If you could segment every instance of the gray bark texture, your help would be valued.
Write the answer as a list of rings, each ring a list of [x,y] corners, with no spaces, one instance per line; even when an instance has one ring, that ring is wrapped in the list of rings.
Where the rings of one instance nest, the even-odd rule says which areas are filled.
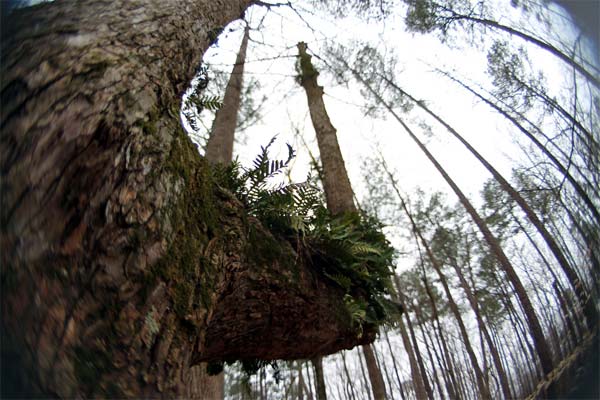
[[[216,30],[242,15],[250,0],[93,0],[76,2],[59,0],[15,11],[2,21],[0,142],[1,206],[0,264],[2,275],[2,397],[37,397],[172,398],[189,396],[190,367],[203,361],[249,358],[276,359],[310,358],[374,340],[372,329],[359,340],[343,304],[342,293],[299,260],[289,243],[275,237],[247,214],[239,201],[215,184],[209,168],[180,127],[179,112],[180,100]]]

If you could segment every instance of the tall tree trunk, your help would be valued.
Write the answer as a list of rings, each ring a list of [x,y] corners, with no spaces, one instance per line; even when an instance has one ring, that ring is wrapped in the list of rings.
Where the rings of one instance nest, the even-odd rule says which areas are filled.
[[[308,381],[308,391],[309,397],[311,400],[314,398],[313,393],[313,385],[312,381],[309,367],[308,363],[305,363],[306,369],[306,373]]]
[[[249,36],[249,26],[246,24],[241,44],[236,59],[235,63],[225,90],[222,107],[217,111],[212,127],[210,136],[206,146],[205,157],[209,162],[227,164],[232,161],[234,138],[240,104],[245,60]]]
[[[36,377],[28,383],[29,389],[65,396],[111,390],[142,394],[145,386],[157,385],[176,391],[177,381],[161,372],[141,383],[135,378],[82,383],[81,371],[87,364],[90,373],[117,374],[107,363],[146,363],[147,349],[130,359],[122,352],[103,359],[113,343],[84,346],[85,341],[109,330],[121,314],[121,332],[137,325],[137,333],[131,332],[127,347],[149,346],[155,333],[142,329],[144,318],[157,319],[156,329],[173,317],[159,300],[167,294],[165,288],[158,286],[147,306],[136,309],[136,276],[165,253],[165,205],[176,204],[178,196],[172,191],[172,174],[158,172],[170,153],[178,122],[168,112],[178,108],[179,98],[209,44],[208,31],[239,17],[250,1],[222,1],[218,8],[204,1],[165,1],[158,3],[141,0],[128,2],[58,2],[16,11],[3,29],[2,66],[2,196],[3,246],[3,272],[14,274],[24,295],[38,298],[44,306],[32,310],[33,303],[14,293],[5,305],[9,311],[2,328],[13,331],[17,342],[37,355],[24,363],[36,365]],[[158,343],[160,369],[164,368],[170,341],[183,338],[180,332],[164,330]],[[186,355],[173,363],[176,369],[188,363],[193,350],[186,339],[179,350]],[[19,324],[31,332],[19,335],[10,318],[15,316]],[[64,271],[63,281],[48,276],[48,270]],[[107,295],[113,287],[118,296]]]
[[[365,371],[365,366],[363,362],[363,358],[364,358],[358,350],[357,349],[356,355],[356,359],[359,365],[360,370],[361,374],[362,382],[364,386],[363,395],[369,400],[370,398],[369,391],[370,393],[370,386],[367,378],[367,374]]]
[[[343,350],[340,354],[342,359],[343,367],[345,375],[346,382],[346,386],[349,398],[352,400],[356,400],[356,395],[353,380],[349,372],[344,351]]]
[[[569,336],[571,340],[568,347],[571,348],[579,341],[578,329],[582,332],[580,325],[577,330],[575,330],[573,321],[572,314],[576,312],[576,308],[572,308],[564,301],[564,297],[562,294],[564,290],[552,268],[545,256],[533,238],[515,215],[513,215],[512,218],[524,234],[542,261],[546,266],[552,277],[553,281],[553,287],[562,312],[561,317],[564,326],[566,326],[570,334]]]
[[[372,390],[374,400],[381,400],[386,398],[385,385],[383,379],[383,377],[380,372],[380,369],[377,365],[374,352],[371,344],[367,345],[363,345],[362,348],[366,363]]]
[[[458,386],[452,366],[452,365],[449,359],[449,352],[444,333],[441,327],[436,303],[427,280],[423,277],[423,283],[430,303],[432,308],[432,314],[434,330],[438,333],[434,335],[442,356],[438,356],[438,358],[444,364],[445,370],[444,377],[448,394],[451,399],[459,399],[460,397],[458,393]]]
[[[472,367],[475,375],[478,389],[482,398],[487,399],[491,398],[488,387],[486,386],[482,371],[480,367],[474,350],[471,344],[466,327],[462,318],[461,314],[448,285],[446,278],[441,269],[441,264],[433,254],[428,244],[424,239],[421,233],[401,197],[401,201],[405,212],[409,218],[413,231],[421,242],[431,263],[439,278],[447,298],[449,307],[457,323]]]
[[[555,99],[551,98],[548,94],[538,90],[522,80],[513,74],[512,77],[521,87],[539,99],[545,105],[558,112],[558,114],[562,116],[563,120],[571,125],[572,134],[577,134],[579,141],[585,148],[590,157],[594,157],[598,148],[598,144],[595,139],[593,134],[577,120],[576,115],[573,115],[558,103]]]
[[[417,400],[424,400],[428,398],[428,396],[423,382],[421,373],[414,354],[415,354],[402,317],[398,320],[398,324],[402,339],[408,357],[412,376],[412,380],[415,393]]]
[[[385,378],[385,383],[389,389],[386,391],[384,385],[384,393],[389,393],[390,400],[394,400],[393,391],[392,387],[393,385],[389,370],[384,358],[382,357],[374,350],[375,357],[379,371],[383,370],[383,374]],[[370,346],[376,349],[375,345],[371,344]]]
[[[190,377],[186,396],[190,399],[216,400],[224,398],[224,371],[216,375],[209,375],[206,370],[207,366],[207,363],[201,363],[190,368]]]
[[[542,367],[545,374],[549,374],[553,371],[554,362],[552,358],[552,353],[544,335],[542,328],[534,308],[520,279],[498,241],[491,232],[486,224],[468,199],[435,158],[424,145],[398,115],[364,79],[359,74],[355,72],[356,77],[378,100],[392,115],[402,126],[409,135],[439,172],[455,193],[483,235],[492,253],[496,258],[513,286],[516,294],[524,310]]]
[[[504,368],[501,362],[500,357],[489,333],[487,326],[484,321],[480,311],[479,305],[474,293],[469,286],[459,266],[453,263],[454,270],[456,271],[459,281],[474,312],[479,329],[484,338],[492,357],[493,362],[498,374],[500,382],[500,386],[504,397],[508,399],[513,397],[510,390],[506,373]]]
[[[425,390],[429,399],[432,400],[434,399],[433,391],[429,379],[428,372],[425,366],[418,343],[409,314],[407,312],[406,317],[406,325],[408,329],[408,333],[412,343],[412,346],[421,375]],[[400,295],[400,302],[404,310],[409,310],[403,297]],[[398,286],[399,280],[395,274],[396,285]]]
[[[317,81],[318,73],[311,61],[311,56],[306,53],[307,45],[301,41],[298,45],[301,73],[301,84],[304,88],[307,96],[309,110],[316,134],[324,175],[323,183],[328,209],[333,216],[345,212],[357,212],[354,202],[354,196],[337,139],[337,133],[331,122],[326,110],[323,98],[323,87],[319,86]],[[385,389],[383,377],[377,365],[371,348],[363,348],[374,398],[377,400],[385,398]]]
[[[404,390],[400,376],[399,370],[398,369],[396,357],[394,356],[394,352],[391,345],[387,331],[384,330],[384,334],[386,342],[388,346],[389,354],[391,358],[395,376],[398,384],[398,388],[402,399],[404,400],[406,399],[406,395],[404,392]],[[391,388],[391,383],[390,386]]]
[[[349,211],[357,211],[354,202],[354,196],[337,139],[337,132],[331,122],[326,110],[323,98],[323,87],[319,86],[317,81],[318,73],[312,64],[310,55],[306,52],[307,48],[306,43],[298,43],[301,72],[301,83],[306,93],[310,115],[316,135],[324,174],[323,183],[328,209],[333,215]]]
[[[57,1],[14,11],[9,19],[3,20],[1,58],[0,166],[2,302],[1,324],[3,365],[12,365],[10,381],[4,379],[8,369],[2,368],[2,396],[81,398],[85,397],[184,398],[191,366],[203,361],[243,358],[301,358],[313,355],[316,347],[323,355],[373,340],[374,332],[359,340],[355,329],[338,317],[344,308],[343,293],[305,265],[295,264],[297,257],[289,243],[278,241],[256,221],[248,218],[242,205],[212,182],[209,168],[181,129],[179,114],[180,99],[216,29],[241,16],[250,0],[168,0],[90,1]],[[281,259],[268,262],[255,260],[248,235],[251,226],[260,243],[281,247]],[[298,265],[298,279],[288,279],[286,265]]]
[[[304,400],[304,385],[305,387],[304,379],[302,371],[302,364],[299,360],[296,365],[297,365],[298,381],[297,400]]]
[[[431,336],[427,334],[427,327],[426,322],[421,313],[418,307],[411,307],[411,308],[415,314],[417,325],[420,326],[423,338],[423,341],[431,367],[432,371],[431,375],[434,383],[442,400],[445,398],[442,387],[440,383],[438,373],[435,366],[436,362],[432,354],[428,339],[431,339]],[[432,390],[432,398],[436,398],[435,397]]]
[[[313,366],[315,375],[315,379],[316,395],[317,400],[327,400],[327,394],[323,372],[323,368],[322,357],[317,357],[310,360]]]

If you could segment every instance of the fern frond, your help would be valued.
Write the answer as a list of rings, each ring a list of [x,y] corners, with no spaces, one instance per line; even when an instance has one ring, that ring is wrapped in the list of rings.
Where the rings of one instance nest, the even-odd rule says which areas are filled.
[[[216,96],[202,96],[200,99],[200,104],[205,108],[212,111],[215,111],[221,108],[223,105],[222,101]]]
[[[354,244],[351,248],[351,251],[353,255],[361,255],[372,254],[381,255],[382,253],[381,249],[373,245],[363,242],[359,242]]]
[[[326,272],[325,271],[325,276],[326,276],[337,284],[341,287],[347,292],[349,291],[352,285],[352,283],[351,279],[347,276],[340,274],[330,274]]]

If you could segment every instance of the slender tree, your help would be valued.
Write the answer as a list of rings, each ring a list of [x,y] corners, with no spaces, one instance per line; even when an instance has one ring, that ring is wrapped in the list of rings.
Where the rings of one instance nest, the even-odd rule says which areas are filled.
[[[414,354],[414,350],[407,332],[404,322],[401,317],[398,323],[402,339],[406,352],[408,356],[412,377],[412,381],[415,391],[416,398],[419,400],[423,400],[428,399],[427,390],[426,392],[421,373]]]
[[[302,368],[302,364],[299,360],[296,363],[296,368],[298,376],[298,385],[297,396],[297,400],[304,400],[305,387],[304,376],[303,378]]]
[[[227,164],[232,161],[233,153],[233,147],[241,98],[244,68],[249,36],[249,26],[246,25],[239,50],[237,54],[235,63],[225,90],[222,107],[217,111],[206,147],[205,157],[209,162]]]
[[[317,81],[318,73],[311,61],[311,57],[307,52],[307,47],[304,42],[298,43],[300,71],[300,82],[306,93],[311,118],[317,138],[323,171],[323,183],[328,209],[333,216],[346,212],[357,212],[354,202],[354,196],[337,139],[337,133],[328,116],[323,99],[323,87],[319,85]],[[383,377],[376,363],[371,344],[363,345],[363,350],[375,400],[385,399],[385,387]]]
[[[432,310],[432,317],[435,324],[436,335],[435,335],[438,346],[441,350],[441,356],[437,356],[444,363],[446,372],[443,376],[449,375],[449,379],[447,379],[446,386],[449,397],[453,399],[459,399],[460,397],[457,383],[450,359],[450,354],[439,319],[438,308],[430,286],[427,279],[423,275],[423,284],[427,294]]]
[[[392,361],[392,365],[394,370],[394,374],[396,378],[398,384],[398,388],[402,399],[406,399],[406,397],[400,376],[400,372],[399,372],[397,360],[394,354],[390,340],[387,331],[384,332],[385,339],[388,347],[389,353],[388,353]]]
[[[523,49],[518,53],[513,52],[506,41],[495,41],[488,54],[488,72],[493,79],[498,97],[503,99],[510,103],[514,102],[514,98],[522,98],[529,108],[533,105],[533,100],[537,100],[547,109],[556,111],[561,118],[570,126],[570,130],[578,140],[576,144],[583,148],[587,159],[593,160],[594,156],[586,156],[598,153],[598,144],[594,136],[577,118],[577,91],[573,92],[575,105],[573,114],[566,110],[556,99],[549,96],[541,81],[543,77],[527,77],[522,59],[527,57]]]
[[[323,369],[323,364],[322,357],[316,357],[310,360],[313,366],[315,377],[316,396],[317,400],[327,400],[327,393],[324,376]]]
[[[372,345],[363,345],[361,348],[363,352],[368,371],[373,393],[374,400],[385,399],[386,397],[385,386],[381,372],[381,370],[377,364],[376,359],[375,353]]]
[[[448,250],[447,246],[453,246],[453,240],[447,236],[451,233],[442,228],[436,231],[436,237],[432,240],[435,246],[445,248],[441,252],[445,257],[456,273],[460,284],[475,315],[479,330],[487,345],[492,357],[494,365],[498,373],[501,389],[504,397],[509,398],[513,397],[510,390],[507,376],[496,348],[492,340],[485,322],[481,313],[479,304],[473,291],[462,273],[461,267],[454,256],[456,249],[452,249]]]
[[[412,350],[413,350],[423,383],[428,399],[433,400],[434,397],[430,382],[429,381],[428,372],[425,366],[418,344],[414,330],[412,322],[408,313],[406,313],[406,326],[408,330],[409,337],[412,343]],[[400,302],[405,310],[409,310],[406,303],[406,299],[404,299],[402,295],[399,295]],[[397,276],[395,276],[396,284],[400,288],[400,282]]]
[[[564,177],[570,182],[577,193],[584,202],[589,210],[592,214],[597,224],[600,224],[600,213],[585,190],[573,176],[562,162],[548,150],[548,148],[542,143],[513,116],[500,107],[500,106],[476,91],[458,79],[446,72],[439,70],[437,71],[458,84],[481,100],[486,104],[495,110],[509,121],[522,133],[533,142],[538,149],[550,160]]]
[[[487,399],[491,398],[488,388],[485,383],[482,371],[470,341],[468,333],[459,309],[449,288],[445,275],[443,274],[441,264],[437,257],[435,256],[428,243],[423,236],[420,229],[409,210],[401,194],[397,191],[401,206],[409,219],[414,237],[418,244],[421,243],[425,251],[430,262],[438,276],[447,298],[449,307],[453,314],[457,323],[472,367],[475,374],[478,388],[482,397]]]

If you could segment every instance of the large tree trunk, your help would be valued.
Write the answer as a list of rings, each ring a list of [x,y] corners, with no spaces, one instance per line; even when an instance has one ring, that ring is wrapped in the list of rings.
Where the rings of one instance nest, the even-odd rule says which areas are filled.
[[[16,11],[2,27],[1,112],[1,214],[2,364],[12,369],[2,368],[2,395],[78,397],[184,397],[191,366],[202,361],[248,358],[304,358],[323,355],[374,340],[374,331],[368,327],[360,341],[345,308],[341,292],[300,261],[288,243],[273,236],[247,214],[240,203],[215,183],[209,168],[182,130],[178,119],[180,98],[215,30],[241,15],[250,0],[183,0],[91,1],[58,1]]]
[[[301,74],[301,84],[304,88],[307,96],[309,110],[316,135],[323,168],[323,183],[328,209],[332,215],[348,212],[357,212],[354,202],[354,196],[338,142],[336,130],[332,124],[326,110],[323,98],[323,87],[319,86],[317,81],[318,73],[312,64],[310,55],[306,52],[307,48],[306,44],[302,42],[298,44]],[[374,398],[377,400],[385,398],[385,389],[383,377],[376,363],[372,350],[363,348]]]
[[[237,55],[235,63],[225,90],[222,107],[217,112],[212,127],[210,137],[207,143],[205,157],[209,162],[227,164],[232,161],[234,139],[234,135],[237,124],[237,119],[240,106],[244,67],[249,36],[249,26],[246,25],[240,48]]]
[[[235,63],[225,90],[222,107],[217,112],[211,130],[211,134],[206,146],[205,159],[211,163],[229,164],[232,160],[233,148],[237,118],[240,106],[244,67],[250,27],[246,25]],[[192,389],[193,398],[212,400],[224,398],[224,371],[214,376],[208,375],[206,370],[207,364],[202,362],[200,365],[192,367],[192,378],[190,385]]]

